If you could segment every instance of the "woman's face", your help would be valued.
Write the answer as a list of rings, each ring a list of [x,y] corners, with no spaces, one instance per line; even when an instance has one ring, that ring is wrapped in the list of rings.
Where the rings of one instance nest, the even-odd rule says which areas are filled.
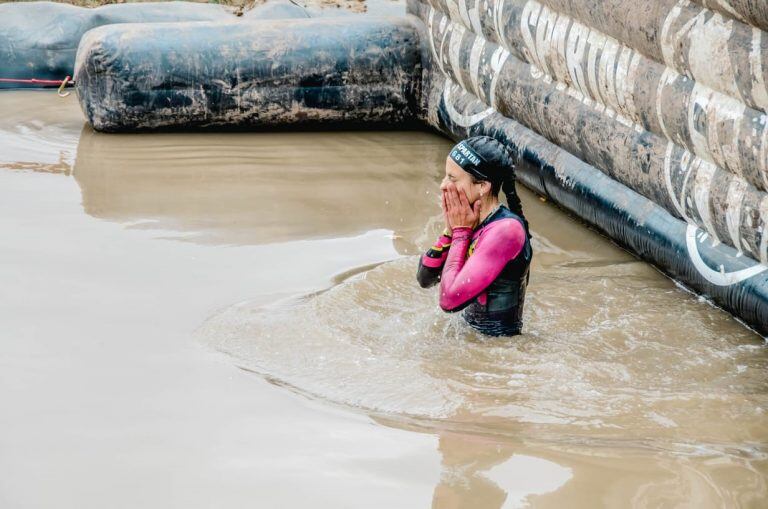
[[[468,199],[470,205],[481,197],[481,193],[485,192],[485,187],[490,188],[490,184],[486,182],[474,182],[472,176],[461,168],[455,161],[454,162],[449,156],[446,160],[445,171],[445,176],[441,183],[440,187],[441,191],[445,191],[447,187],[448,183],[453,183],[460,194],[465,193]]]

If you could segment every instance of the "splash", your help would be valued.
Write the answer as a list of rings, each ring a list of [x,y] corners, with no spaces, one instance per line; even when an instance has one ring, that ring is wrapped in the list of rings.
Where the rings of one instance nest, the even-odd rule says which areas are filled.
[[[585,440],[660,441],[665,443],[728,444],[762,455],[759,442],[768,430],[764,410],[768,404],[768,356],[761,340],[711,306],[689,296],[641,262],[612,262],[559,255],[540,238],[537,247],[544,261],[533,273],[525,319],[525,334],[515,338],[487,338],[466,327],[459,316],[443,314],[436,305],[436,290],[422,290],[413,282],[416,257],[406,257],[348,277],[326,291],[265,306],[240,303],[211,318],[199,331],[204,342],[230,356],[237,365],[316,397],[371,412],[443,422],[468,430]]]

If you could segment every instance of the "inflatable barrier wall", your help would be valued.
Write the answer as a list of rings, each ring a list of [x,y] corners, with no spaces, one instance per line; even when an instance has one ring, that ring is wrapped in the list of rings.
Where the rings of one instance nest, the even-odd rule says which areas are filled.
[[[518,171],[523,181],[696,291],[708,296],[764,333],[768,331],[767,219],[768,215],[767,145],[765,68],[768,72],[768,44],[761,31],[687,1],[656,1],[634,7],[618,1],[462,0],[455,2],[413,0],[408,9],[424,21],[431,57],[424,97],[429,123],[454,138],[483,133],[502,139],[519,150],[522,163]]]
[[[350,123],[401,125],[418,118],[453,139],[484,133],[505,143],[518,153],[517,176],[523,183],[579,217],[697,293],[705,295],[764,334],[768,334],[768,116],[768,35],[768,4],[755,0],[660,0],[632,3],[616,0],[408,0],[409,16],[396,18],[354,17],[281,21],[129,24],[103,26],[89,31],[81,41],[76,60],[76,88],[84,112],[94,129],[106,131],[230,126],[251,128]]]
[[[61,80],[73,74],[76,51],[82,36],[90,29],[104,25],[120,23],[139,23],[185,21],[207,21],[235,19],[235,15],[219,5],[185,2],[174,2],[170,4],[161,2],[106,5],[91,9],[53,2],[0,3],[0,67],[4,78],[55,80]],[[40,86],[31,84],[9,83],[0,83],[0,88],[17,88]]]
[[[246,23],[240,22],[124,24],[104,26],[90,31],[83,38],[77,55],[75,77],[77,91],[83,110],[95,129],[105,131],[125,131],[173,126],[194,127],[259,127],[317,123],[405,123],[416,118],[421,79],[421,56],[418,41],[418,26],[412,18],[384,18],[360,17],[351,22],[347,19],[309,19]]]

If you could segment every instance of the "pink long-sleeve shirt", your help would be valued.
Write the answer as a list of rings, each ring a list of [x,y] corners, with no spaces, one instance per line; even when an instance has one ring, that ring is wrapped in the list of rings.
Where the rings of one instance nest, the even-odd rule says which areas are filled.
[[[440,278],[440,307],[446,311],[457,311],[476,298],[484,304],[484,292],[499,275],[507,264],[520,254],[526,240],[526,234],[523,224],[517,218],[503,218],[486,224],[474,231],[467,227],[454,228],[450,238],[444,233],[432,248],[421,259],[422,266],[438,270],[442,265],[442,272]]]

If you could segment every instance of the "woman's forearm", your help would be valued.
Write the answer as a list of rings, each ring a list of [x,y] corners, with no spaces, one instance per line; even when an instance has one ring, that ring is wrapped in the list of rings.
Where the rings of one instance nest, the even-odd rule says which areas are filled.
[[[470,298],[465,297],[462,288],[461,273],[465,263],[467,253],[472,237],[473,230],[467,226],[453,229],[451,245],[446,258],[441,276],[440,295],[440,305],[443,310],[448,311],[453,311]]]
[[[442,234],[431,248],[421,256],[417,273],[417,281],[422,288],[428,288],[440,281],[441,274],[451,243],[451,235],[449,230],[445,230]]]
[[[453,240],[442,272],[440,302],[441,308],[446,311],[456,311],[461,309],[484,291],[497,277],[508,262],[519,254],[525,242],[526,234],[522,223],[515,219],[503,219],[486,226],[480,234],[471,257],[467,258],[467,252],[474,232],[469,228],[454,228],[453,233]]]

